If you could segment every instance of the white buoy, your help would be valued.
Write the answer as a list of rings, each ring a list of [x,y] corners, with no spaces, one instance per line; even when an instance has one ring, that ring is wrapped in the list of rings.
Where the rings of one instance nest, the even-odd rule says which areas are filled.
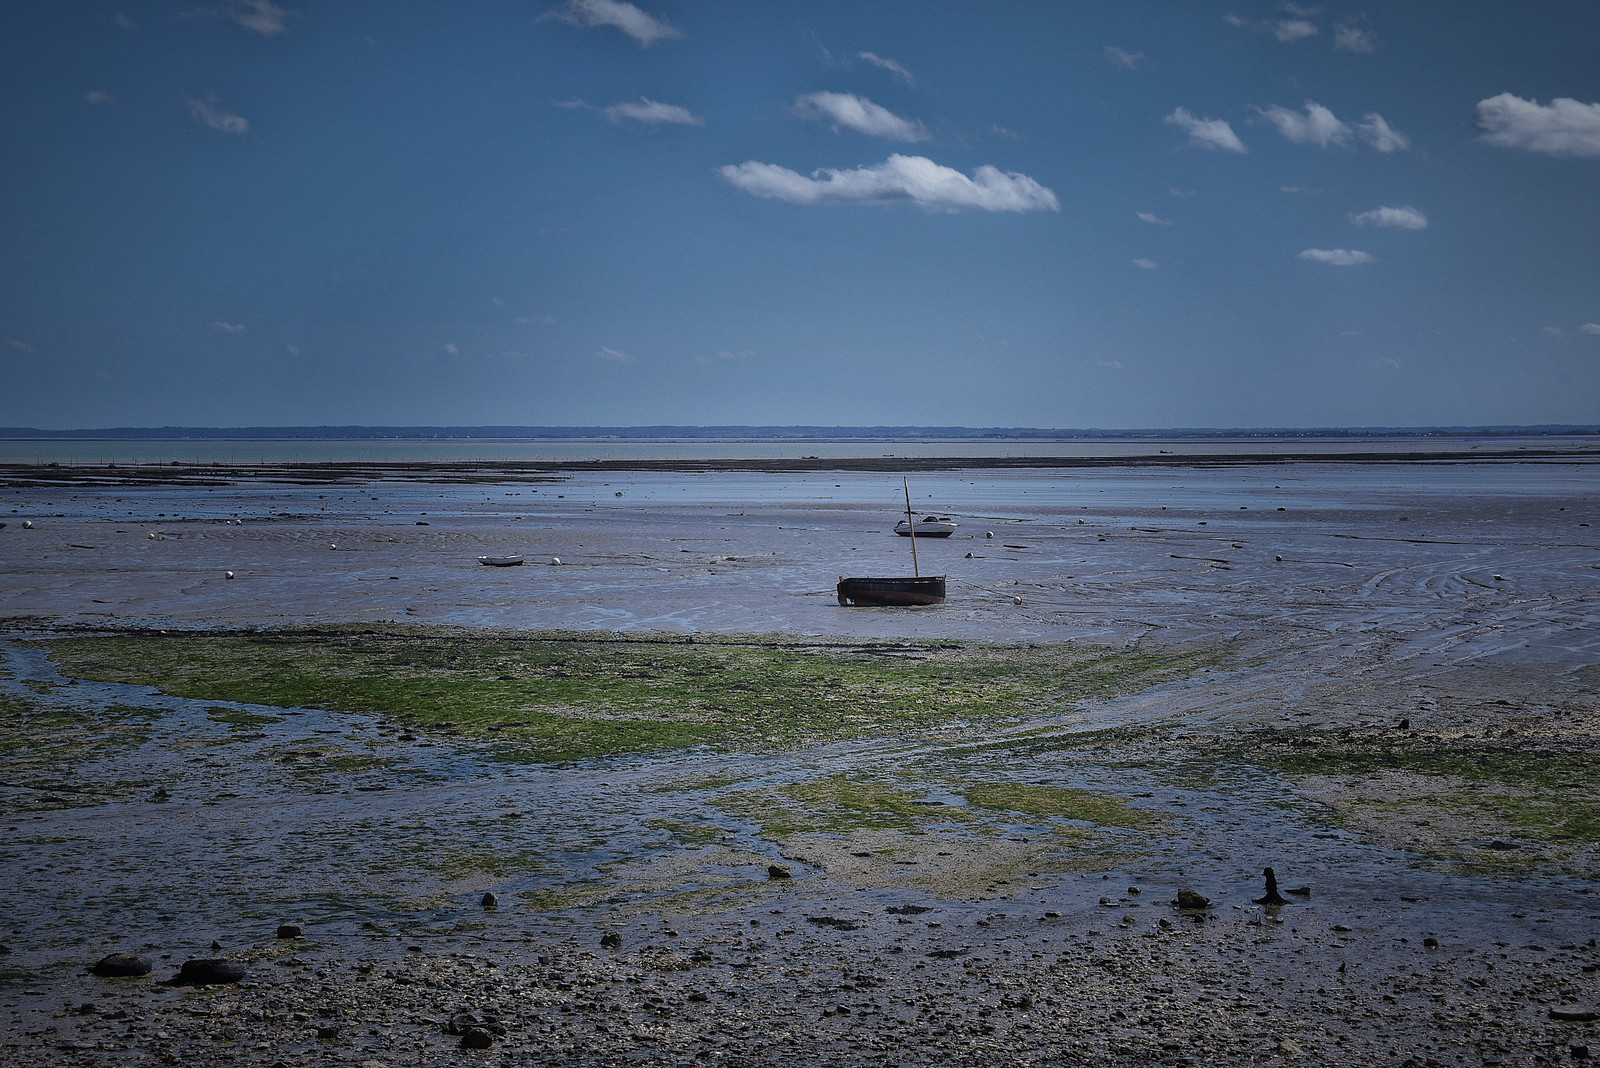
[[[559,557],[552,557],[550,562],[552,566],[561,565],[562,562]]]
[[[1021,596],[1017,596],[1013,598],[1013,604],[1020,606],[1023,602]]]
[[[329,550],[337,550],[338,547],[336,543],[330,543]]]
[[[34,526],[31,520],[24,520],[22,524],[24,529],[30,529]]]
[[[225,572],[225,579],[231,580],[235,577],[234,573],[230,570]]]
[[[994,534],[991,530],[985,534],[986,539],[993,539]]]

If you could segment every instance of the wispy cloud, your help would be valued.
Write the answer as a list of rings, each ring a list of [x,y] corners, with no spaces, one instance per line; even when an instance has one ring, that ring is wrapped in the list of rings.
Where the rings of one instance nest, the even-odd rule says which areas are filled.
[[[459,349],[454,343],[446,343],[441,347],[443,352],[447,355],[453,357],[459,355]]]
[[[14,339],[7,339],[6,344],[12,349],[25,355],[35,355],[36,351],[33,347],[21,341]]]
[[[703,125],[705,119],[680,106],[662,103],[641,96],[639,102],[620,102],[604,109],[603,114],[610,122],[617,123],[628,120],[649,124]]]
[[[1380,114],[1370,111],[1364,117],[1363,121],[1358,128],[1361,134],[1373,148],[1384,153],[1409,149],[1411,145],[1410,139],[1405,135],[1391,128]]]
[[[1348,218],[1355,225],[1399,228],[1403,229],[1418,230],[1426,228],[1429,224],[1426,216],[1416,208],[1408,206],[1399,207],[1381,207],[1364,212],[1348,214]]]
[[[1556,98],[1548,105],[1540,105],[1534,100],[1526,100],[1507,92],[1481,101],[1477,105],[1477,124],[1484,132],[1481,139],[1492,145],[1558,156],[1600,157],[1600,103],[1586,104],[1570,98]]]
[[[1298,112],[1278,105],[1256,110],[1290,142],[1305,144],[1313,144],[1326,148],[1332,145],[1345,146],[1358,137],[1380,152],[1390,152],[1410,148],[1410,139],[1395,130],[1376,112],[1368,112],[1361,123],[1355,127],[1337,118],[1331,110],[1313,101],[1306,101],[1303,111]]]
[[[915,79],[912,73],[900,63],[890,58],[880,56],[870,51],[862,51],[857,53],[858,59],[887,71],[904,82],[908,85],[915,85]]]
[[[1306,101],[1303,114],[1277,105],[1256,110],[1288,140],[1295,143],[1314,144],[1325,148],[1332,144],[1342,145],[1348,142],[1352,134],[1350,127],[1339,119],[1327,108],[1312,101]]]
[[[234,134],[243,134],[249,130],[249,122],[239,115],[221,110],[216,94],[209,94],[198,98],[186,98],[192,117],[198,121],[216,130]]]
[[[1153,260],[1146,258],[1137,258],[1132,261],[1133,265],[1141,269],[1152,270],[1158,269],[1158,264]]]
[[[1224,20],[1233,26],[1271,35],[1281,43],[1289,43],[1317,35],[1320,31],[1316,24],[1305,18],[1269,20],[1248,20],[1232,14],[1224,15]]]
[[[240,26],[267,37],[287,33],[287,11],[282,7],[267,0],[234,0],[223,10],[226,16]]]
[[[1280,191],[1287,194],[1319,194],[1327,191],[1320,188],[1296,186],[1292,185],[1280,185]]]
[[[247,327],[241,323],[232,323],[224,321],[215,321],[211,323],[213,329],[221,333],[232,335],[241,334],[247,332]]]
[[[1369,29],[1353,24],[1343,24],[1335,27],[1334,48],[1359,53],[1371,53],[1377,49],[1377,37]]]
[[[792,107],[799,118],[829,123],[836,131],[842,126],[867,135],[912,142],[928,140],[930,135],[921,123],[905,119],[863,97],[836,92],[815,92],[799,96]]]
[[[1025,174],[1005,173],[990,165],[980,166],[971,177],[922,157],[895,154],[882,164],[853,170],[819,169],[808,177],[782,166],[754,161],[721,167],[718,173],[732,185],[753,195],[803,204],[887,203],[907,201],[932,211],[984,210],[993,212],[1060,211],[1059,202],[1053,192]]]
[[[592,354],[594,358],[622,364],[629,364],[633,362],[633,358],[629,354],[614,348],[604,346]]]
[[[1130,52],[1114,45],[1108,45],[1103,48],[1103,55],[1114,65],[1127,69],[1136,69],[1148,61],[1146,55],[1141,52]]]
[[[1594,335],[1600,335],[1600,323],[1586,323],[1578,328],[1583,333]]]
[[[1335,266],[1350,266],[1374,262],[1374,258],[1369,254],[1360,250],[1334,249],[1320,249],[1312,248],[1298,252],[1298,258]]]
[[[1172,220],[1163,219],[1150,212],[1137,212],[1137,217],[1144,222],[1155,225],[1168,226],[1172,225]]]
[[[1185,108],[1180,106],[1162,120],[1166,124],[1178,126],[1189,134],[1190,144],[1210,149],[1246,153],[1247,149],[1234,132],[1227,121],[1219,119],[1202,119],[1195,116]]]
[[[682,38],[682,32],[668,23],[648,14],[633,4],[617,0],[570,0],[562,7],[548,12],[540,19],[556,19],[575,26],[588,28],[604,26],[615,27],[633,38],[642,46],[647,47],[660,40]]]
[[[116,103],[116,99],[109,94],[102,91],[90,91],[85,96],[85,101],[94,105],[110,105]]]
[[[1559,326],[1549,325],[1542,328],[1542,332],[1550,336],[1559,338],[1565,336],[1565,332]]]
[[[133,31],[137,31],[139,28],[138,24],[121,12],[117,12],[112,17],[113,23],[124,30]]]

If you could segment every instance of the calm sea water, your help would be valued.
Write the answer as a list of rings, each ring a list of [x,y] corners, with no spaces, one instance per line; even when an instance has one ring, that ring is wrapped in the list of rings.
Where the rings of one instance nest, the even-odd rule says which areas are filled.
[[[1059,457],[1230,454],[1367,453],[1539,450],[1565,446],[1598,447],[1594,437],[1437,437],[1306,438],[1276,439],[1254,437],[1159,440],[1146,439],[994,440],[730,439],[483,438],[333,439],[127,439],[0,439],[0,463],[126,464],[182,462],[238,465],[304,462],[411,463],[448,462],[552,462],[594,460],[684,460],[915,457]]]

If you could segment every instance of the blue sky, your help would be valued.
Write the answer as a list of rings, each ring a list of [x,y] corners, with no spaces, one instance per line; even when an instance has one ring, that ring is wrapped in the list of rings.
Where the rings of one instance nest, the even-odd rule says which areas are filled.
[[[784,3],[587,0],[51,2],[0,6],[0,425],[609,424],[928,424],[1089,427],[1525,424],[1600,421],[1600,4],[1178,2]]]

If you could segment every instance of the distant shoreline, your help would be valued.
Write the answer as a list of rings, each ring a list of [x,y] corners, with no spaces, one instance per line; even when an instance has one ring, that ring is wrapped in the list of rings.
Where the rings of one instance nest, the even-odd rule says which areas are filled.
[[[763,458],[622,458],[514,461],[318,461],[243,463],[154,462],[142,463],[0,463],[0,486],[47,485],[212,485],[262,481],[313,484],[331,484],[394,479],[429,482],[504,482],[556,480],[571,474],[622,471],[700,473],[725,471],[785,474],[833,471],[883,472],[887,473],[968,470],[1233,467],[1297,464],[1417,464],[1600,463],[1600,443],[1489,449],[1482,448],[1390,451],[1193,452],[1094,456],[910,456]]]
[[[1403,427],[1345,427],[1139,428],[1129,429],[935,426],[708,425],[578,426],[373,426],[351,425],[221,427],[189,426],[47,429],[28,427],[0,427],[0,441],[146,441],[485,440],[602,440],[907,441],[1105,441],[1286,440],[1600,436],[1600,425],[1543,424]]]

